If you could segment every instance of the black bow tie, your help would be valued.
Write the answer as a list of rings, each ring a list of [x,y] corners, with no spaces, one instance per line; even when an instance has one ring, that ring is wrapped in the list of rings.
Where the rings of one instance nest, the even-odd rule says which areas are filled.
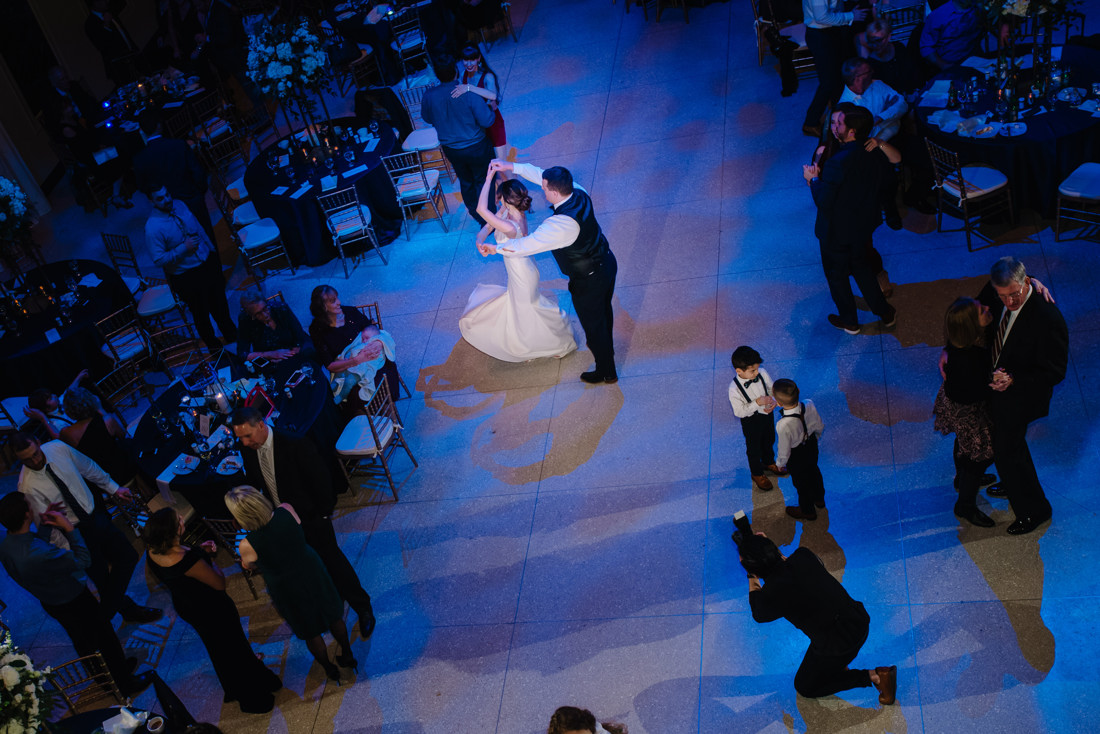
[[[756,377],[748,380],[744,380],[744,387],[748,387],[754,383],[761,381],[761,376],[757,375]]]

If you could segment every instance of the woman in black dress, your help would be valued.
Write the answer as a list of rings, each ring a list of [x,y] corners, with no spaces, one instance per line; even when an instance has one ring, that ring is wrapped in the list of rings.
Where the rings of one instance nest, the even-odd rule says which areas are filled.
[[[281,680],[256,657],[242,629],[239,612],[225,590],[225,579],[219,568],[209,561],[216,551],[213,541],[205,541],[199,549],[180,545],[183,521],[172,508],[164,508],[151,515],[141,534],[147,548],[147,565],[152,574],[168,587],[178,616],[194,628],[205,646],[216,674],[224,692],[224,702],[238,701],[242,713],[268,713],[275,704],[273,693],[282,687]]]
[[[370,345],[354,358],[340,359],[341,352],[368,326],[377,330],[372,321],[356,308],[341,305],[337,290],[329,285],[319,285],[312,291],[310,309],[313,319],[309,330],[319,361],[332,373],[343,371],[357,364],[377,358],[382,351],[382,345],[376,342]],[[375,374],[375,386],[385,377],[391,394],[395,399],[400,396],[398,372],[394,363],[387,359],[383,368]],[[357,391],[353,389],[344,402],[344,410],[353,415],[363,412],[364,404]]]
[[[958,298],[948,309],[945,316],[946,360],[943,383],[934,403],[934,429],[945,435],[955,433],[953,454],[956,471],[955,486],[958,491],[958,499],[954,508],[955,515],[979,527],[993,527],[995,521],[976,507],[976,497],[981,486],[996,480],[993,476],[983,474],[993,461],[991,426],[987,403],[991,395],[991,355],[986,340],[987,327],[993,322],[990,309],[973,298]]]
[[[298,319],[288,307],[279,303],[269,302],[256,288],[249,288],[240,298],[241,312],[238,318],[238,332],[237,355],[243,359],[252,360],[260,357],[273,361],[281,361],[301,353],[311,358],[315,355],[309,340]]]
[[[70,388],[63,396],[65,414],[75,422],[60,430],[60,439],[95,461],[116,482],[121,485],[129,484],[137,474],[138,470],[127,442],[129,437],[125,429],[115,417],[104,410],[98,398],[87,389],[78,386]]]

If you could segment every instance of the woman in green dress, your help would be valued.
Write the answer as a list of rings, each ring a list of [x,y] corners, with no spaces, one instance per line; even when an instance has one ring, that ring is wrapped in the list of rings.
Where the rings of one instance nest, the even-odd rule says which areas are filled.
[[[294,509],[285,503],[273,508],[271,502],[257,490],[249,486],[239,486],[225,496],[226,505],[235,519],[249,534],[238,545],[242,564],[247,568],[258,567],[262,573],[275,608],[287,623],[294,635],[304,640],[316,661],[323,667],[328,678],[340,682],[339,668],[330,660],[323,633],[330,630],[340,649],[335,661],[341,666],[356,668],[358,664],[352,655],[346,626],[343,619],[344,605],[327,571],[313,548],[307,545]]]

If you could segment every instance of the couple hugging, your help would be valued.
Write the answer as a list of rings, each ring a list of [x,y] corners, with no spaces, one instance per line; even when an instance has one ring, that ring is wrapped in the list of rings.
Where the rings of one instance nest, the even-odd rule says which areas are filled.
[[[612,300],[618,264],[596,219],[590,195],[582,188],[575,185],[568,169],[557,166],[544,170],[531,165],[495,160],[489,166],[476,211],[487,222],[477,236],[478,251],[484,256],[502,254],[508,276],[508,287],[479,284],[472,293],[459,324],[463,337],[478,350],[503,361],[520,362],[548,356],[561,357],[577,348],[568,320],[555,303],[539,293],[539,270],[529,256],[550,250],[562,272],[569,278],[569,290],[587,342],[595,360],[595,369],[581,374],[581,379],[589,384],[614,383],[618,379],[614,361]],[[526,214],[532,202],[525,185],[517,179],[507,179],[500,187],[497,213],[490,210],[488,198],[497,172],[510,172],[541,186],[554,212],[529,235]],[[494,233],[495,245],[486,242],[490,233]]]

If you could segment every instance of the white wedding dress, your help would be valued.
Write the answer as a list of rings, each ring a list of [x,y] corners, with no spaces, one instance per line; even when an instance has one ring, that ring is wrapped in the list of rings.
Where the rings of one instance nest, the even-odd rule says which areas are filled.
[[[555,301],[539,293],[539,270],[529,257],[507,257],[503,258],[507,274],[507,288],[498,285],[478,284],[469,297],[465,311],[459,322],[461,334],[475,348],[501,361],[520,362],[550,356],[560,357],[578,348],[569,321]],[[506,244],[510,238],[496,229],[494,236],[498,244]]]

